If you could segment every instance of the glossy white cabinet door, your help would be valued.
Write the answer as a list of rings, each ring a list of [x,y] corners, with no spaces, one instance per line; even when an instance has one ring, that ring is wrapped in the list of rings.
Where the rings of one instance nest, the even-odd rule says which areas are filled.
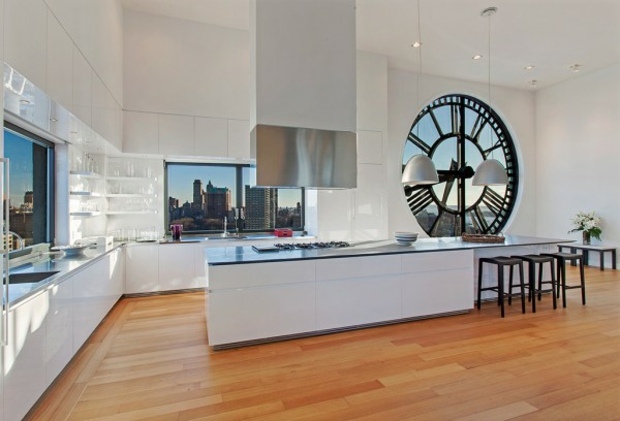
[[[124,120],[123,131],[123,152],[134,153],[158,153],[159,149],[159,140],[158,115],[153,113],[148,113],[125,111],[123,113]]]
[[[214,157],[226,157],[228,153],[228,121],[224,119],[208,118],[200,117],[195,117],[194,122],[195,126],[194,143],[194,153],[199,156]]]
[[[4,33],[5,44],[4,57],[6,62],[41,89],[46,90],[46,56],[47,44],[46,40],[47,16],[47,8],[44,2],[40,0],[4,0],[5,4]]]
[[[105,293],[106,285],[109,279],[109,256],[106,256],[73,276],[74,306],[74,353],[79,349],[94,330],[103,317],[107,314]]]
[[[156,292],[160,290],[159,285],[159,245],[155,244],[139,244],[126,246],[125,275],[125,293],[129,294],[133,293]],[[174,245],[170,245],[167,247],[174,247]]]
[[[202,244],[198,244],[194,246],[194,275],[193,288],[207,288],[207,282],[205,264],[205,259],[204,252],[205,246]]]
[[[237,289],[213,292],[209,294],[208,314],[209,326],[208,333],[210,346],[215,345],[312,331],[316,329],[315,290],[314,282],[273,287],[241,288]]]
[[[73,51],[72,82],[72,104],[70,108],[71,112],[89,127],[92,123],[92,84],[93,72],[87,61],[78,48],[74,46]]]
[[[65,107],[70,108],[72,101],[72,77],[73,43],[58,21],[51,12],[48,11],[47,28],[47,92],[50,97]]]
[[[58,375],[73,356],[73,308],[72,304],[73,294],[73,282],[69,279],[53,287],[48,291],[49,301],[49,311],[46,318],[45,341],[45,351],[44,360],[46,385],[49,385]]]
[[[22,303],[9,312],[9,345],[3,348],[3,361],[5,373],[4,394],[4,416],[7,421],[21,420],[30,408],[36,401],[46,388],[44,359],[45,333],[45,320],[50,310],[48,292],[44,292],[30,300]]]
[[[360,325],[397,319],[401,318],[401,306],[400,302],[401,288],[400,275],[386,274],[360,278],[323,281],[317,281],[316,292],[317,324],[317,330]],[[349,260],[353,265],[355,259],[340,259]]]
[[[228,157],[234,158],[250,159],[250,130],[249,121],[245,120],[228,120]]]
[[[404,318],[424,316],[472,309],[474,301],[473,268],[441,271],[402,274],[402,306]]]
[[[162,291],[176,290],[190,288],[195,288],[194,280],[195,276],[195,262],[194,253],[196,248],[196,244],[190,243],[185,244],[177,244],[159,245],[159,257],[158,261],[159,275],[159,290]]]
[[[125,254],[123,249],[118,249],[110,254],[110,279],[111,277],[110,295],[113,306],[124,293],[125,259]]]
[[[190,156],[194,154],[194,124],[193,117],[187,116],[162,115],[159,116],[159,153],[173,155]]]

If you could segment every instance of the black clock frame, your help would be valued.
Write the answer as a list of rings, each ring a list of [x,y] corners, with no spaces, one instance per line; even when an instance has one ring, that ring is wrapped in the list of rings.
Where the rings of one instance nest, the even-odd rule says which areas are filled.
[[[474,97],[460,94],[450,94],[436,99],[419,112],[409,131],[406,142],[411,142],[426,155],[432,158],[437,148],[444,140],[456,137],[458,163],[453,160],[450,169],[438,169],[439,182],[457,182],[458,205],[456,210],[452,209],[437,196],[431,186],[404,187],[404,192],[411,211],[415,217],[430,204],[435,203],[439,211],[436,220],[428,230],[422,226],[429,236],[433,236],[437,224],[441,222],[443,212],[455,215],[459,226],[455,228],[455,235],[466,232],[466,217],[469,212],[478,226],[477,232],[489,234],[499,233],[505,226],[514,208],[518,192],[519,176],[519,168],[517,154],[514,142],[506,126],[500,117],[489,105]],[[508,182],[503,197],[491,188],[485,187],[482,194],[475,203],[467,208],[465,199],[466,191],[466,180],[474,176],[474,169],[467,165],[465,142],[472,142],[485,160],[492,156],[493,151],[501,150],[505,159]],[[416,126],[426,115],[430,115],[439,135],[431,144],[415,135]],[[433,111],[444,106],[450,106],[452,127],[449,133],[444,133]],[[497,142],[489,148],[485,149],[477,142],[487,123],[497,137]],[[470,134],[465,131],[465,109],[469,109],[477,115]],[[489,225],[480,210],[479,204],[483,204],[496,216]],[[455,110],[459,116],[454,116]],[[453,127],[458,121],[458,127]]]

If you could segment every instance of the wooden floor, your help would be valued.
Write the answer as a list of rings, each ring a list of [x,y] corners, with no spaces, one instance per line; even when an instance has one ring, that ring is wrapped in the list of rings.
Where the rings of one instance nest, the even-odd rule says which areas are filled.
[[[588,304],[581,306],[579,289],[569,291],[568,308],[552,310],[550,295],[543,298],[536,313],[521,314],[519,305],[508,306],[505,320],[500,318],[496,303],[488,303],[466,315],[434,319],[231,350],[212,352],[207,345],[203,293],[123,299],[26,419],[41,420],[286,420],[537,420],[620,420],[620,271],[587,268]],[[570,275],[573,279],[578,273],[570,267]]]

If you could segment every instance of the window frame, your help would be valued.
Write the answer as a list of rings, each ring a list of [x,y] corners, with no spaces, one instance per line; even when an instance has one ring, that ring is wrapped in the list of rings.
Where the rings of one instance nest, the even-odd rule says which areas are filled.
[[[235,174],[235,186],[236,190],[235,201],[239,205],[244,203],[244,194],[243,169],[255,167],[249,163],[211,162],[191,162],[168,160],[164,160],[164,232],[168,232],[170,224],[168,205],[170,195],[168,189],[168,169],[170,165],[175,166],[181,165],[185,166],[208,167],[231,167],[236,169]],[[294,188],[301,190],[301,227],[290,229],[295,232],[303,232],[305,228],[305,219],[306,215],[305,208],[305,190],[302,186],[301,188]],[[215,230],[200,230],[184,231],[184,233],[190,235],[194,234],[199,235],[203,235],[222,233],[223,229]],[[238,233],[249,233],[262,234],[273,233],[273,230],[250,229],[240,229]],[[276,189],[284,189],[286,188],[272,187]],[[232,230],[228,229],[229,233]]]
[[[47,149],[46,166],[47,164],[46,178],[46,210],[44,218],[45,220],[45,240],[37,243],[33,242],[31,245],[47,243],[52,243],[55,235],[55,226],[56,180],[55,158],[56,154],[55,147],[55,143],[36,134],[24,128],[5,120],[3,126],[3,130],[11,131],[26,138],[34,144]],[[6,140],[3,135],[3,152]],[[35,168],[33,168],[33,184],[34,182],[34,172]],[[4,151],[2,155],[6,158]]]

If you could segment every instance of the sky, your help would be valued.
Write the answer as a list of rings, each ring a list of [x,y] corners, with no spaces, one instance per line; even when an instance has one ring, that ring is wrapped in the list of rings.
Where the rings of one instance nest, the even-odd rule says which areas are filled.
[[[11,205],[16,206],[23,204],[24,200],[24,192],[33,190],[33,143],[26,138],[6,129],[4,131],[4,154],[10,161],[10,199]]]

